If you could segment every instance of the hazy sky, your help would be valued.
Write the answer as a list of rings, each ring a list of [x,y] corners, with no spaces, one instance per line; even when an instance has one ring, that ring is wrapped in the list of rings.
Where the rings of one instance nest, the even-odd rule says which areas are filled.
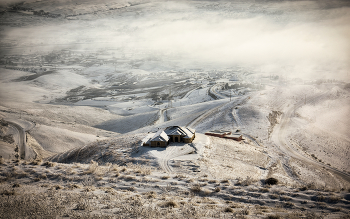
[[[106,13],[98,13],[94,15],[78,16],[79,20],[50,21],[28,25],[23,27],[5,27],[1,39],[1,43],[17,41],[18,45],[33,45],[32,49],[26,49],[26,53],[41,48],[34,46],[49,45],[56,49],[67,47],[72,48],[79,47],[85,49],[115,48],[127,53],[140,52],[144,53],[148,56],[158,55],[164,59],[176,59],[180,66],[187,66],[194,67],[193,62],[200,66],[209,64],[218,68],[224,68],[236,65],[250,66],[265,73],[286,74],[292,77],[324,77],[345,79],[350,72],[350,9],[342,2],[330,1],[304,1],[264,2],[256,3],[232,1],[184,1],[178,2],[165,1],[156,3],[148,3]],[[67,0],[67,14],[77,11],[93,11],[98,6],[90,5],[70,6]],[[46,11],[51,8],[45,6]]]

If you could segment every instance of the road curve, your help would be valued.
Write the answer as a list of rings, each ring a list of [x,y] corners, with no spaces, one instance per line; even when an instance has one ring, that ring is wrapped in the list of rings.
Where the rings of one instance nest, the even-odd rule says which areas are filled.
[[[286,139],[287,138],[286,129],[291,121],[290,119],[296,110],[297,109],[304,105],[304,101],[301,101],[294,105],[296,106],[289,108],[286,113],[283,114],[281,120],[280,124],[276,125],[274,132],[272,134],[272,139],[275,143],[284,153],[299,159],[307,163],[308,163],[324,168],[333,173],[339,176],[345,180],[349,182],[350,182],[350,174],[348,174],[337,169],[329,166],[322,163],[317,162],[308,157],[305,156],[301,154],[295,150],[293,148]],[[319,98],[324,94],[321,94],[309,100],[310,101],[314,101]]]
[[[31,129],[36,125],[32,123],[32,126],[27,127],[23,128],[18,121],[10,119],[6,119],[6,122],[8,122],[9,126],[13,127],[16,131],[17,130],[18,135],[14,138],[17,138],[17,142],[19,149],[19,153],[20,159],[31,159],[33,156],[33,154],[29,148],[26,143],[26,136],[25,131]]]

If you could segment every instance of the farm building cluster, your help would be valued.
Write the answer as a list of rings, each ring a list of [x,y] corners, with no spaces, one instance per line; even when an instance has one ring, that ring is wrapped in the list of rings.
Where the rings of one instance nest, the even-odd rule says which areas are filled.
[[[166,147],[168,146],[170,142],[177,142],[190,143],[194,140],[195,136],[195,130],[190,128],[178,126],[170,126],[163,130],[163,129],[159,130],[158,132],[154,134],[155,135],[143,143],[143,146],[160,147]]]
[[[232,134],[232,132],[231,131],[219,130],[213,130],[215,131],[210,131],[205,133],[205,135],[213,136],[223,138],[232,139],[238,141],[239,141],[243,140],[242,135],[237,133]]]

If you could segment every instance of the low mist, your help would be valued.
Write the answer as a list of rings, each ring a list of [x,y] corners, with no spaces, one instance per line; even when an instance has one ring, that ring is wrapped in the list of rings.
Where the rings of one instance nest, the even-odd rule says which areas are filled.
[[[106,48],[115,49],[122,53],[136,54],[142,53],[144,57],[159,57],[165,62],[171,59],[177,63],[181,68],[202,67],[209,66],[213,68],[231,68],[238,65],[252,68],[255,72],[267,74],[279,74],[293,78],[298,77],[307,79],[320,78],[329,78],[347,80],[350,69],[350,47],[349,43],[350,35],[350,8],[343,3],[338,7],[334,0],[332,8],[329,4],[314,1],[278,2],[263,2],[257,3],[225,1],[211,2],[191,1],[171,2],[166,1],[141,4],[103,14],[78,16],[71,20],[21,27],[7,27],[4,32],[1,41],[4,42],[16,40],[19,45],[38,45],[25,49],[25,53],[31,53],[40,52],[43,45],[52,49],[59,49],[68,48],[75,49],[96,50]]]

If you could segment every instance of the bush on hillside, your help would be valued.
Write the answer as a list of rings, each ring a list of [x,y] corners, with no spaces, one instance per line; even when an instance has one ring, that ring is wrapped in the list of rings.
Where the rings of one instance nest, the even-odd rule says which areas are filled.
[[[275,178],[269,177],[271,178],[269,178],[265,180],[265,184],[271,185],[275,185],[278,184],[278,180]]]

